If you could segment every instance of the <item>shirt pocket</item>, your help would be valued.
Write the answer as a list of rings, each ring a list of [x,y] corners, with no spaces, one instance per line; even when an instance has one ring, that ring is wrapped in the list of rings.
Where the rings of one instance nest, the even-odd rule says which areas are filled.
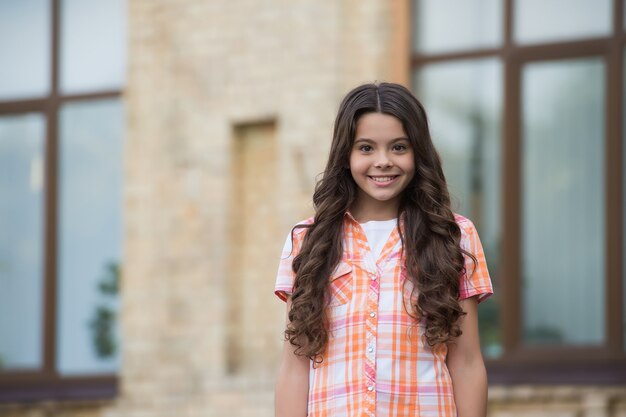
[[[347,303],[352,299],[353,291],[353,265],[341,260],[331,275],[330,280],[330,299],[328,305],[330,307],[334,307],[343,305]]]

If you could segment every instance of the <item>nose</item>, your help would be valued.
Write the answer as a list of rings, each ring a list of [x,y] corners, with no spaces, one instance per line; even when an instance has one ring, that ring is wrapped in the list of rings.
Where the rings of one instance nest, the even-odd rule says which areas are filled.
[[[376,168],[388,168],[392,166],[392,162],[390,158],[388,156],[386,152],[380,152],[377,156],[377,158],[374,165]]]

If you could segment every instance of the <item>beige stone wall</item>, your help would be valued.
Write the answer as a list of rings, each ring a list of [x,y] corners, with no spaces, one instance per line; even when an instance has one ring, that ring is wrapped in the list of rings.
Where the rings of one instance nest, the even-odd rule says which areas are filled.
[[[489,390],[489,417],[626,417],[626,387],[549,386],[530,386],[496,387],[491,386]]]
[[[125,97],[128,119],[125,171],[125,255],[122,296],[123,365],[120,374],[120,396],[112,402],[18,405],[0,406],[0,415],[12,417],[113,417],[272,416],[274,372],[281,343],[284,307],[272,294],[275,268],[286,233],[296,221],[311,214],[310,199],[315,177],[323,168],[338,100],[353,86],[365,81],[406,79],[406,63],[398,59],[403,38],[397,34],[398,3],[381,0],[304,1],[205,0],[129,0],[129,76]],[[490,417],[538,416],[626,417],[626,389],[492,387]]]
[[[272,416],[273,382],[281,341],[284,307],[272,294],[275,270],[286,233],[295,222],[311,213],[309,201],[315,175],[322,170],[338,101],[349,87],[364,81],[385,78],[389,60],[385,57],[390,15],[386,2],[369,0],[356,2],[220,1],[157,2],[136,0],[131,2],[130,25],[130,77],[126,96],[129,114],[127,177],[127,260],[124,293],[125,358],[122,373],[122,397],[116,407],[116,415]],[[258,133],[265,122],[273,126],[271,133]],[[274,142],[265,148],[262,141]]]

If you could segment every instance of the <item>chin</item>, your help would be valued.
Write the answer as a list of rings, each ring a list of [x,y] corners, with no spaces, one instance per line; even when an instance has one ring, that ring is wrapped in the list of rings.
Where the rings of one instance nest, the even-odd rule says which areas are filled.
[[[386,202],[391,201],[397,198],[397,195],[393,195],[389,196],[373,196],[371,197],[380,202]]]

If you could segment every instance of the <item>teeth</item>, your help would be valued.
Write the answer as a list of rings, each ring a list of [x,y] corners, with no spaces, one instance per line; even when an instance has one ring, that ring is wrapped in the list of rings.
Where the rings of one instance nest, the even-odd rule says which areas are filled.
[[[376,182],[386,182],[390,181],[395,177],[370,177]]]

